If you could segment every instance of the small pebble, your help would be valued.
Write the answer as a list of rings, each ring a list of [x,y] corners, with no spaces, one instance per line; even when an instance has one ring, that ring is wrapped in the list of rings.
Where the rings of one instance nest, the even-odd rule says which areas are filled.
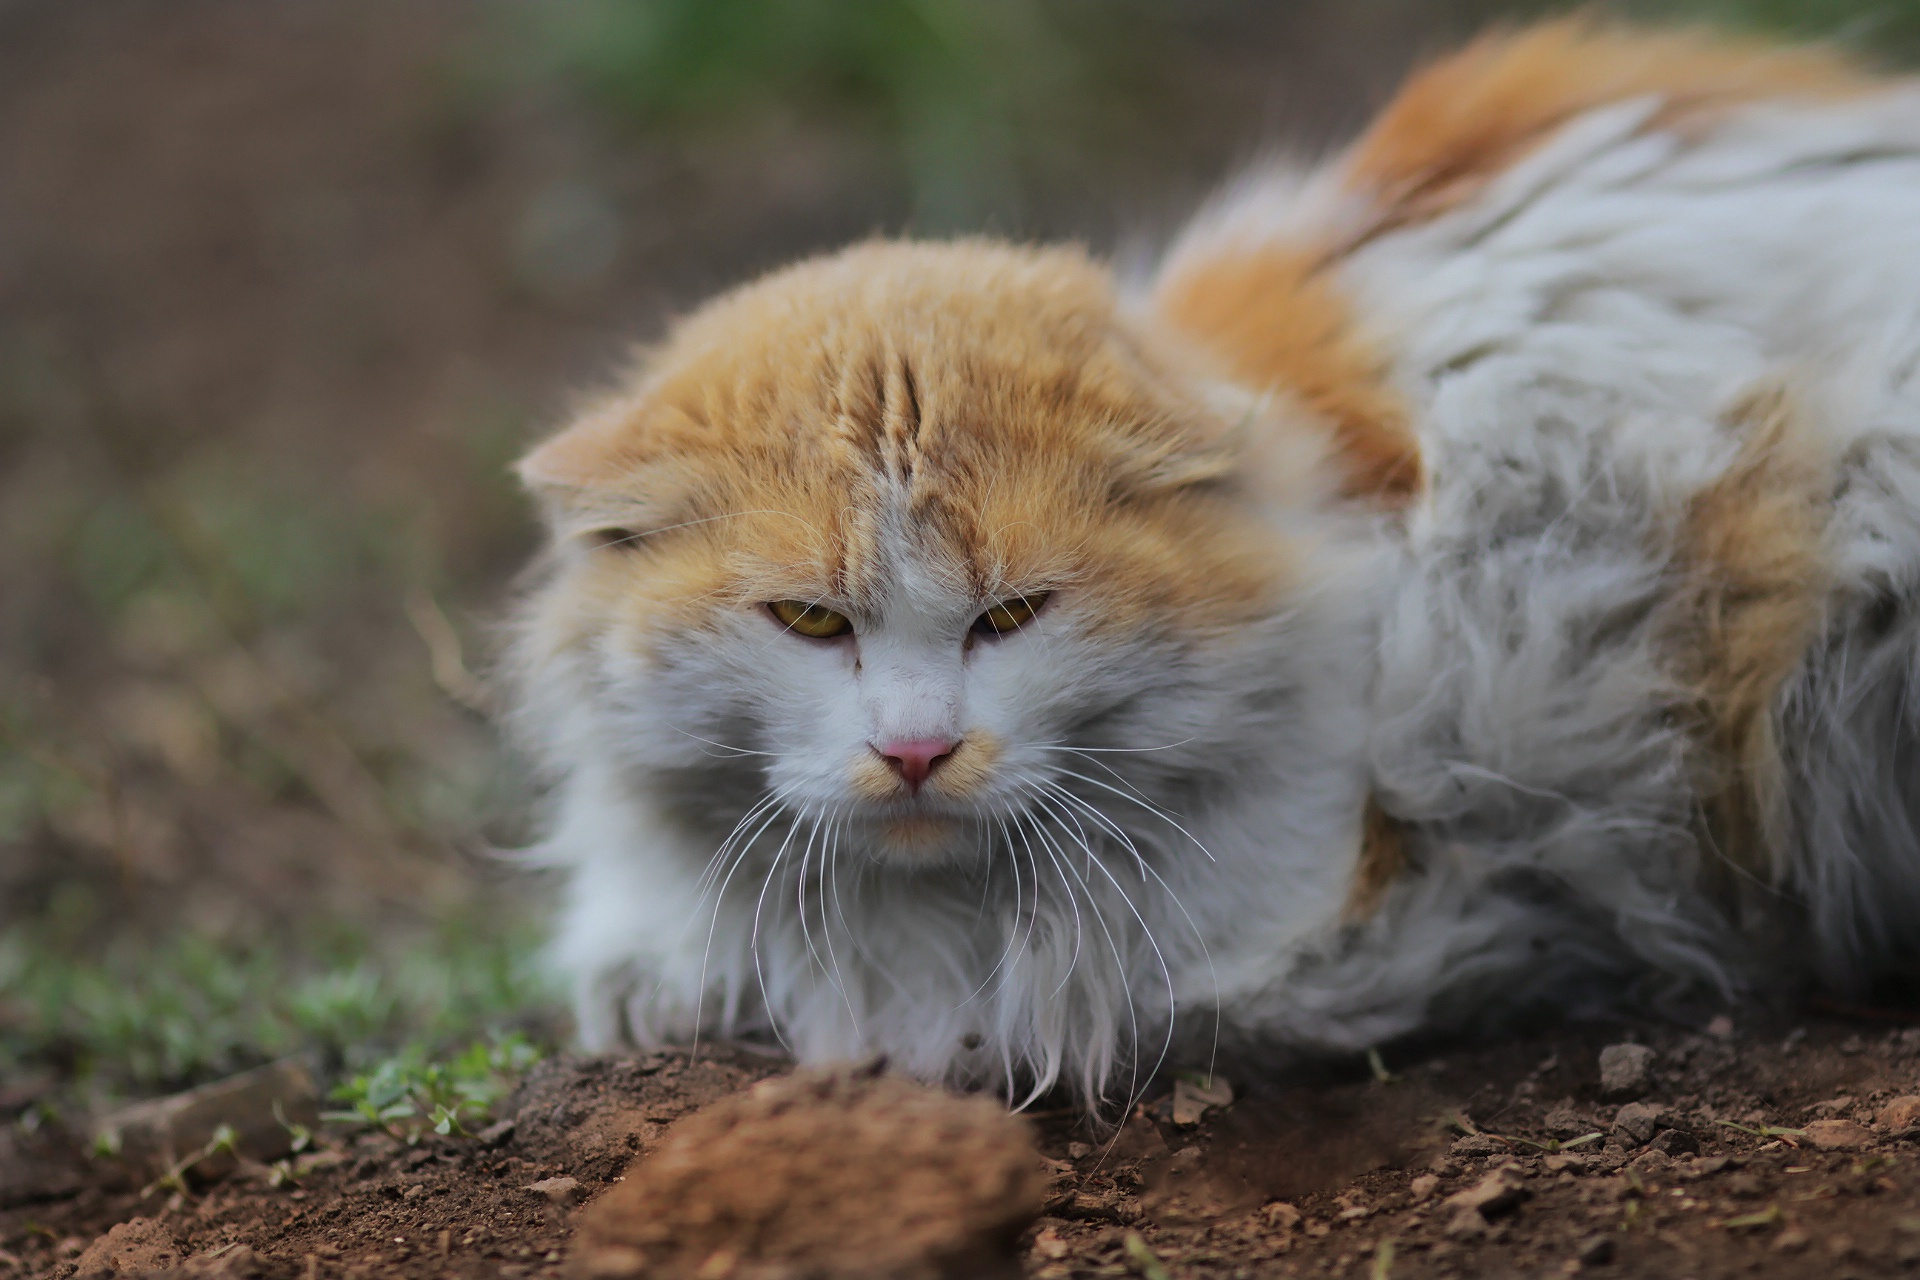
[[[1813,1121],[1804,1126],[1807,1141],[1816,1148],[1827,1150],[1853,1150],[1869,1145],[1873,1139],[1871,1132],[1853,1121],[1833,1119]]]
[[[1876,1117],[1877,1123],[1891,1130],[1900,1131],[1920,1124],[1920,1096],[1902,1096],[1891,1101],[1881,1108]]]
[[[1630,1043],[1609,1045],[1601,1050],[1599,1056],[1600,1086],[1602,1095],[1612,1100],[1636,1098],[1642,1095],[1649,1085],[1654,1052],[1649,1046]]]
[[[1656,1105],[1636,1102],[1622,1105],[1616,1114],[1612,1132],[1626,1146],[1642,1146],[1654,1137],[1664,1110]]]
[[[1473,1187],[1448,1197],[1443,1203],[1451,1207],[1470,1209],[1483,1216],[1490,1216],[1511,1208],[1527,1195],[1526,1180],[1516,1167],[1504,1166],[1488,1173]]]
[[[527,1191],[543,1195],[554,1204],[564,1207],[571,1204],[577,1197],[579,1186],[577,1179],[571,1177],[562,1176],[548,1178],[531,1184],[525,1188]]]

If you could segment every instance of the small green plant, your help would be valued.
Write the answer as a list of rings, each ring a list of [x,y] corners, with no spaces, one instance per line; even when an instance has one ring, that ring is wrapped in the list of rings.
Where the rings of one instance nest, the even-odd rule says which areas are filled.
[[[1371,1073],[1376,1081],[1383,1085],[1395,1084],[1398,1079],[1386,1066],[1378,1049],[1370,1047],[1366,1052],[1366,1058]]]
[[[185,1175],[202,1162],[220,1154],[238,1156],[236,1133],[230,1126],[223,1123],[217,1127],[205,1146],[186,1157],[174,1162],[157,1178],[141,1190],[140,1195],[143,1200],[157,1191],[184,1192],[187,1188]]]
[[[1734,1230],[1765,1228],[1779,1223],[1783,1218],[1783,1213],[1778,1204],[1772,1204],[1763,1210],[1726,1218],[1717,1224],[1723,1229]]]
[[[355,1075],[335,1088],[332,1097],[348,1107],[322,1114],[329,1121],[382,1129],[410,1144],[417,1143],[429,1130],[443,1136],[468,1136],[491,1117],[492,1109],[524,1072],[539,1060],[541,1053],[524,1035],[514,1033],[493,1040],[477,1042],[449,1061],[431,1062],[417,1051],[390,1058],[370,1072]]]
[[[1752,1136],[1767,1139],[1781,1138],[1790,1140],[1806,1137],[1806,1130],[1764,1124],[1752,1127],[1725,1120],[1715,1120],[1716,1125]]]
[[[1138,1232],[1130,1231],[1125,1235],[1124,1246],[1127,1256],[1145,1280],[1172,1280],[1171,1274],[1157,1254]]]

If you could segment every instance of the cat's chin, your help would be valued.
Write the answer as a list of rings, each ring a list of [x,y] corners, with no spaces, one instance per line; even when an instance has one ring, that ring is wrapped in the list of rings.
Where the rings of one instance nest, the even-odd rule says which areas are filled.
[[[951,865],[977,853],[978,828],[976,823],[957,815],[933,813],[905,813],[874,816],[866,821],[866,834],[873,857],[878,861],[900,867],[927,867]]]

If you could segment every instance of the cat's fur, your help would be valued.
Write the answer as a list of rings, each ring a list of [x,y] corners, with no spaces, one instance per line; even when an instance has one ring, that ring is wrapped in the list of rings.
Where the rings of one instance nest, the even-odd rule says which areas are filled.
[[[684,320],[629,381],[521,463],[555,530],[549,568],[519,631],[525,728],[558,786],[544,857],[570,877],[555,955],[575,981],[581,1037],[591,1046],[761,1034],[812,1060],[876,1052],[921,1075],[1033,1093],[1063,1081],[1091,1103],[1143,1078],[1172,1042],[1201,1054],[1212,1035],[1344,1050],[1530,1003],[1648,989],[1736,994],[1771,973],[1851,983],[1914,959],[1920,890],[1920,93],[1824,54],[1563,22],[1485,39],[1419,75],[1354,148],[1328,164],[1253,173],[1198,218],[1148,277],[1123,285],[1080,252],[975,242],[869,244],[772,274]],[[915,796],[878,749],[897,738],[960,741]],[[844,612],[856,633],[817,641],[784,631],[765,605],[790,599]],[[993,638],[968,629],[995,602],[1052,593],[1028,625]]]

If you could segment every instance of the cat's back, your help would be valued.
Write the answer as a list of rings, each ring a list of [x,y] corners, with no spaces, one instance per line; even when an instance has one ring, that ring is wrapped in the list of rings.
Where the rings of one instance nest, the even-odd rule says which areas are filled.
[[[1385,514],[1404,569],[1381,627],[1375,791],[1388,811],[1441,844],[1452,840],[1605,896],[1622,919],[1649,918],[1694,866],[1732,886],[1776,884],[1805,906],[1825,969],[1844,978],[1920,911],[1920,805],[1907,799],[1920,694],[1904,674],[1920,659],[1920,87],[1866,73],[1834,53],[1569,20],[1486,38],[1416,76],[1351,149],[1326,166],[1254,174],[1197,221],[1166,257],[1151,298],[1160,316],[1213,353],[1229,376],[1271,389],[1330,439],[1346,496]],[[1670,967],[1688,968],[1684,927],[1634,943]]]
[[[1698,33],[1621,30],[1575,19],[1487,37],[1415,76],[1351,149],[1326,166],[1252,173],[1192,224],[1166,257],[1152,294],[1158,313],[1217,354],[1233,376],[1291,395],[1334,431],[1349,491],[1445,520],[1450,489],[1483,489],[1488,478],[1447,464],[1462,452],[1534,450],[1559,419],[1585,437],[1605,429],[1671,493],[1708,484],[1728,460],[1727,440],[1678,420],[1715,417],[1767,380],[1789,385],[1823,432],[1840,442],[1877,417],[1914,388],[1889,386],[1920,353],[1920,85],[1872,76],[1828,50],[1772,47]],[[1634,427],[1672,418],[1636,440]]]

